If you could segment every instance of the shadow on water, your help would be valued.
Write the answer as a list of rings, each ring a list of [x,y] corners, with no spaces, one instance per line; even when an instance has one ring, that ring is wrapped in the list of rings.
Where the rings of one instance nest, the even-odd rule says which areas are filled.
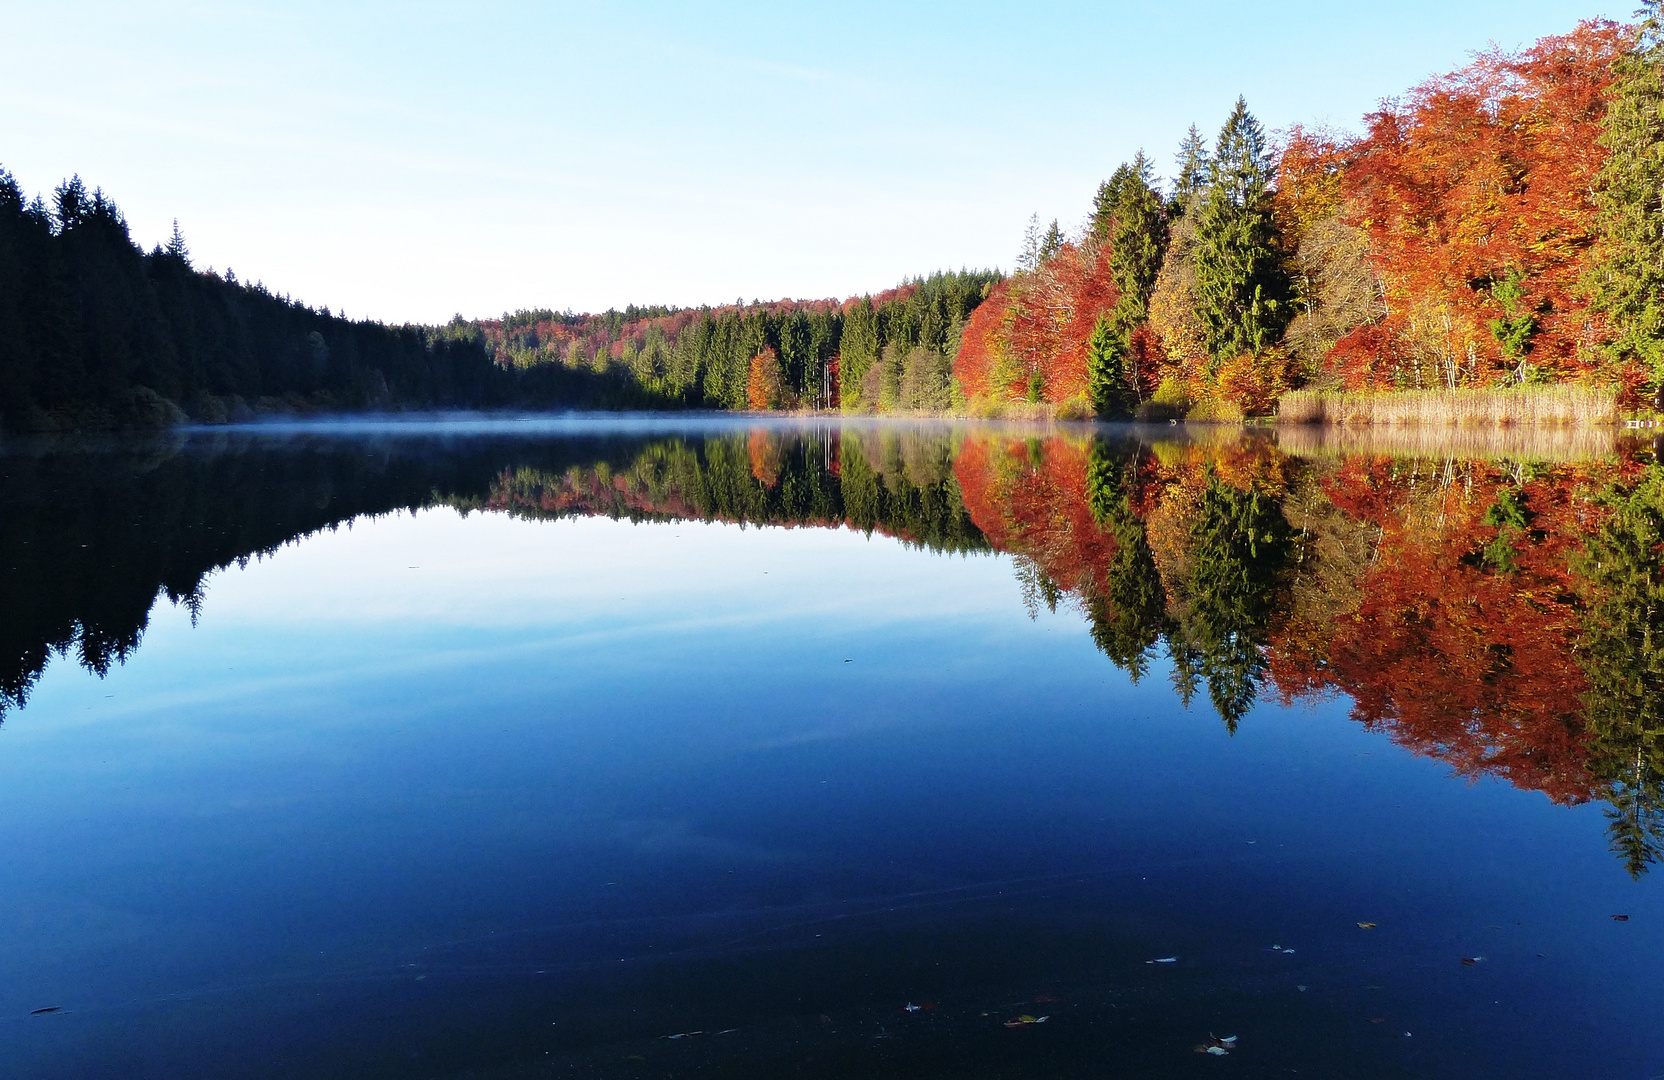
[[[1097,648],[1136,683],[1164,655],[1180,700],[1206,699],[1232,733],[1258,699],[1297,701],[1344,695],[1354,720],[1471,778],[1494,776],[1562,803],[1606,802],[1613,849],[1631,874],[1640,876],[1664,851],[1664,574],[1664,470],[1653,447],[1601,435],[1437,444],[1423,436],[1320,438],[1310,433],[1117,429],[1015,429],[927,424],[755,424],[683,419],[668,431],[646,418],[611,424],[570,420],[517,427],[462,419],[436,425],[388,423],[186,433],[138,443],[12,444],[0,458],[0,610],[0,713],[21,708],[51,656],[65,655],[101,676],[138,649],[153,605],[163,598],[196,612],[210,574],[358,518],[435,507],[537,518],[601,515],[634,521],[697,520],[879,532],[937,552],[1010,554],[1031,615],[1067,604],[1082,612]]]

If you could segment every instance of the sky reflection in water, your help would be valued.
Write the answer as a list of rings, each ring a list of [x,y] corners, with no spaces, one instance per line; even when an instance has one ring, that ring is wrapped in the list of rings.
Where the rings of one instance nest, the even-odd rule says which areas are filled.
[[[1222,1064],[1243,1075],[1650,1077],[1664,1068],[1655,1026],[1663,905],[1646,863],[1656,839],[1657,666],[1633,647],[1616,552],[1644,533],[1659,473],[1649,447],[1507,447],[1509,457],[1279,450],[1266,438],[1134,439],[985,428],[684,424],[657,432],[643,422],[213,434],[118,452],[18,450],[4,457],[5,722],[0,727],[1,1064],[16,1076],[701,1075],[1188,1076]],[[1227,1064],[1193,1052],[1211,1034],[1241,1039]]]

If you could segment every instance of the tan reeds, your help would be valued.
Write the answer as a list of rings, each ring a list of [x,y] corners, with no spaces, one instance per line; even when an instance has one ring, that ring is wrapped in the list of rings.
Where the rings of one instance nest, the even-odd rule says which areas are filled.
[[[1624,434],[1612,425],[1585,425],[1476,427],[1389,425],[1288,425],[1277,428],[1277,444],[1285,452],[1302,457],[1318,457],[1360,455],[1434,459],[1439,458],[1560,462],[1602,460],[1614,455]]]
[[[1283,424],[1369,425],[1447,427],[1572,426],[1617,424],[1619,417],[1616,394],[1610,389],[1580,385],[1532,386],[1528,387],[1355,393],[1323,391],[1291,391],[1280,398],[1277,419]]]

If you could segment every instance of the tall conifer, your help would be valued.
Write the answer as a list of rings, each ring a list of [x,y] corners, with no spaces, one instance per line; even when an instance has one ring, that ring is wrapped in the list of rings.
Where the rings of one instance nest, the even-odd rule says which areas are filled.
[[[1207,187],[1197,202],[1195,262],[1197,314],[1203,324],[1207,351],[1216,363],[1242,353],[1260,351],[1276,343],[1292,312],[1289,283],[1278,248],[1270,196],[1274,165],[1263,130],[1240,97],[1222,130],[1210,163]]]
[[[1651,370],[1660,403],[1664,403],[1664,14],[1659,0],[1644,0],[1638,35],[1631,52],[1615,65],[1616,76],[1599,140],[1609,153],[1597,181],[1596,200],[1599,238],[1583,282],[1595,308],[1609,316],[1618,334],[1612,348],[1619,358],[1639,360]]]
[[[1132,352],[1132,333],[1147,320],[1149,299],[1166,251],[1167,217],[1147,158],[1140,152],[1131,163],[1122,164],[1100,188],[1095,201],[1093,231],[1100,241],[1110,243],[1110,268],[1118,290],[1117,305],[1096,325],[1088,350],[1088,379],[1091,398],[1100,415],[1116,415],[1127,412],[1137,400],[1128,365]]]
[[[1207,146],[1196,125],[1192,123],[1175,159],[1178,166],[1178,172],[1174,179],[1170,210],[1171,215],[1175,217],[1182,216],[1187,212],[1193,199],[1206,185],[1210,161]]]

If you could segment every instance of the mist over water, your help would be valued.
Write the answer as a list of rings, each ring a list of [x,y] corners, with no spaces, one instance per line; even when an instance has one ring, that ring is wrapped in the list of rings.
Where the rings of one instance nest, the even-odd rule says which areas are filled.
[[[1664,917],[1656,865],[1664,835],[1659,604],[1664,474],[1653,445],[1611,437],[1345,441],[1220,429],[464,414],[185,431],[145,442],[12,443],[0,450],[0,866],[0,1071],[21,1076],[1188,1076],[1223,1067],[1246,1076],[1651,1076],[1664,1068],[1655,1022]],[[1235,1035],[1225,1062],[1196,1051]]]

